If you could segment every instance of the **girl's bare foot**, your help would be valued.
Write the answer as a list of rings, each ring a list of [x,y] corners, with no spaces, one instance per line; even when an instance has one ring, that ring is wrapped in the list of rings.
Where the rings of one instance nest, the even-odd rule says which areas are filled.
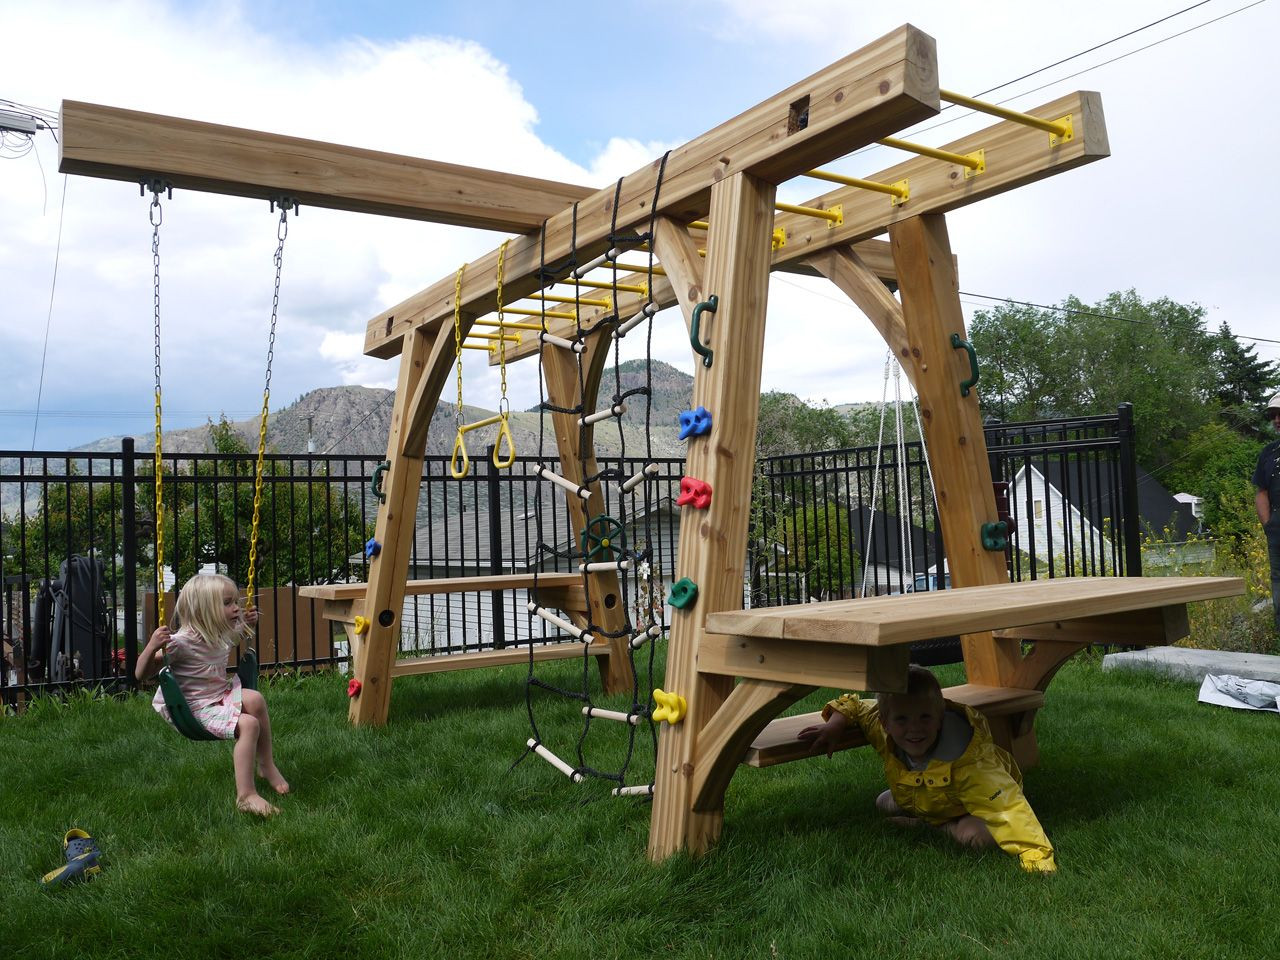
[[[258,769],[258,775],[265,779],[268,783],[278,794],[283,795],[290,792],[290,786],[278,769],[274,765],[267,767],[260,765]]]
[[[269,817],[279,813],[279,808],[271,804],[256,793],[249,796],[237,799],[237,809],[242,812],[254,814],[263,817]]]

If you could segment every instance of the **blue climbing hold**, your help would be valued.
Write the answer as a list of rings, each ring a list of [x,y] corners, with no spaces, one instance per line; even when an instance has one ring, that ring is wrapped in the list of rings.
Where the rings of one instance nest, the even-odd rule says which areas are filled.
[[[712,416],[703,406],[699,406],[695,409],[681,412],[678,416],[680,427],[678,439],[684,440],[693,435],[699,435],[707,433],[712,427]]]
[[[364,554],[366,560],[376,557],[381,553],[381,544],[375,538],[371,538],[365,543]]]

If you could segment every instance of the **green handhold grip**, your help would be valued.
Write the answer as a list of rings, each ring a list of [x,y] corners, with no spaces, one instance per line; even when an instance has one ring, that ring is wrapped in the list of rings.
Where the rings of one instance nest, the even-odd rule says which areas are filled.
[[[667,599],[671,606],[678,609],[682,609],[692,606],[696,600],[698,589],[697,585],[686,576],[675,582],[672,586],[670,594]]]
[[[971,343],[961,338],[959,334],[953,333],[950,338],[950,342],[953,348],[965,350],[968,356],[971,374],[970,379],[963,381],[960,386],[961,397],[967,397],[972,387],[976,385],[979,379],[979,369],[975,351]]]
[[[370,488],[373,495],[376,496],[380,503],[385,503],[386,498],[382,488],[383,474],[392,467],[390,461],[383,461],[375,467],[370,482]]]
[[[981,539],[983,549],[991,551],[1004,551],[1008,545],[1008,524],[1004,521],[990,523],[983,523],[980,529]]]
[[[704,310],[713,313],[717,312],[718,304],[718,296],[713,294],[705,301],[698,303],[693,310],[690,329],[690,338],[692,347],[696,353],[703,357],[703,366],[712,367],[714,351],[700,342],[700,325],[701,315]]]

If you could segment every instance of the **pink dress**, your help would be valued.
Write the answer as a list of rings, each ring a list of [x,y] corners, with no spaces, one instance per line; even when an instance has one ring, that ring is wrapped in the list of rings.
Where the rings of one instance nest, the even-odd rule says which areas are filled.
[[[242,707],[242,687],[239,677],[227,674],[228,654],[226,648],[214,647],[204,642],[193,631],[183,628],[173,634],[167,647],[169,666],[196,720],[219,739],[233,739]],[[157,688],[152,707],[172,725],[173,721],[164,702],[162,692]]]

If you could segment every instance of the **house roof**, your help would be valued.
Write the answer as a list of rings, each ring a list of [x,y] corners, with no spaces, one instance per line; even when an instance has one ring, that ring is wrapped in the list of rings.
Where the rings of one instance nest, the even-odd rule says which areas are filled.
[[[1108,464],[1086,460],[1063,461],[1056,458],[1044,463],[1031,465],[1031,469],[1078,510],[1095,526],[1102,528],[1105,521],[1122,516],[1122,506],[1114,501],[1115,487],[1106,472],[1112,469]],[[1184,540],[1199,528],[1190,504],[1180,502],[1151,474],[1140,466],[1136,468],[1138,510],[1139,518],[1143,525],[1158,531],[1168,528],[1174,541]],[[1027,470],[1025,465],[1018,474]]]

